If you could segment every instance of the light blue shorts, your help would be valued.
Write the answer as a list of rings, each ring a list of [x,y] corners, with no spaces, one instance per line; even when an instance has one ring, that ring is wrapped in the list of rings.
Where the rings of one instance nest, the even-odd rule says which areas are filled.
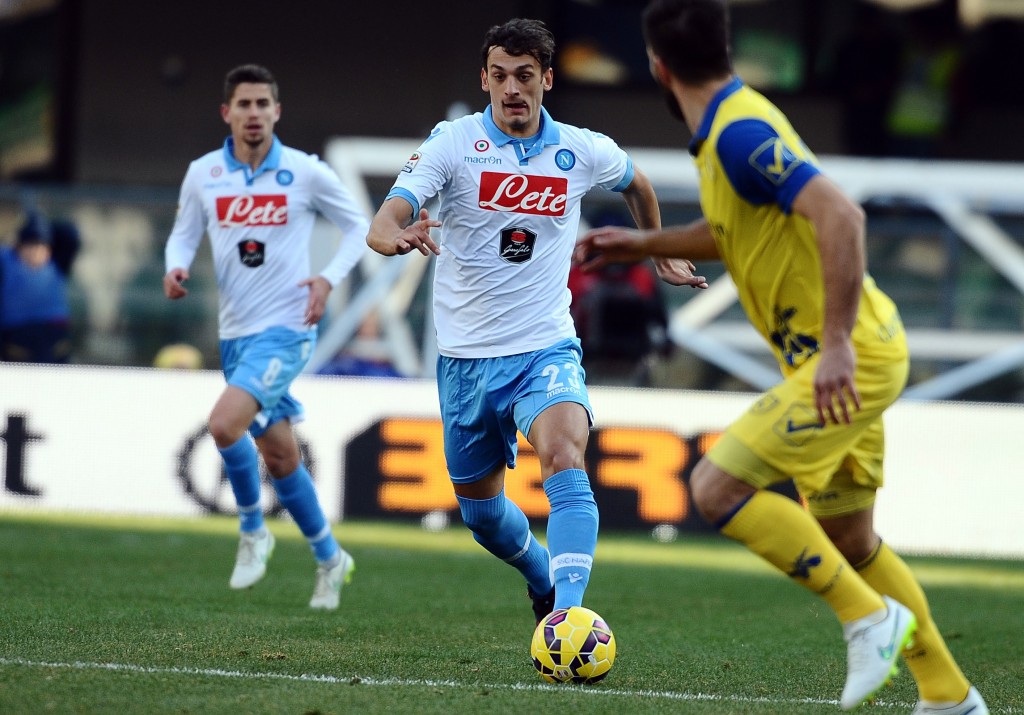
[[[228,384],[244,390],[256,399],[262,409],[248,429],[254,438],[261,435],[272,425],[284,418],[297,423],[304,418],[304,408],[288,391],[291,384],[302,371],[309,359],[316,341],[316,331],[298,332],[282,327],[274,327],[257,334],[220,341],[220,348],[222,369]]]
[[[517,452],[517,430],[527,437],[535,418],[547,408],[559,402],[577,402],[586,409],[592,425],[593,415],[585,383],[585,373],[581,364],[582,351],[578,339],[566,339],[549,348],[532,352],[493,358],[456,358],[439,356],[437,363],[437,378],[447,466],[451,480],[457,483],[471,483],[489,474],[503,462],[514,469]]]

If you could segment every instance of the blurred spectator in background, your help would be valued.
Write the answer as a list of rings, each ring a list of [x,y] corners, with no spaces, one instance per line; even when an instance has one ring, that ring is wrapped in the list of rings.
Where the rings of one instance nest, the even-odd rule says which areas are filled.
[[[887,118],[887,128],[889,136],[889,153],[894,156],[917,158],[938,158],[948,153],[948,145],[955,132],[959,114],[963,54],[956,5],[950,2],[943,2],[909,12],[905,46],[896,88]]]
[[[70,361],[71,349],[68,284],[72,266],[81,246],[79,234],[74,225],[65,221],[48,221],[40,212],[28,211],[25,222],[18,231],[16,245],[0,247],[0,357],[3,361],[65,364]]]
[[[379,317],[375,310],[367,314],[353,339],[328,362],[318,370],[318,374],[340,376],[383,377],[404,377],[393,365],[389,348],[381,331]]]
[[[894,96],[902,55],[903,40],[891,23],[891,14],[875,4],[863,0],[856,6],[850,34],[839,44],[832,73],[833,85],[842,103],[842,128],[844,151],[849,154],[861,156],[884,156],[888,148],[887,116]]]
[[[203,357],[201,352],[194,346],[184,343],[173,343],[165,346],[159,350],[153,361],[153,366],[157,368],[168,369],[199,370],[203,368]]]

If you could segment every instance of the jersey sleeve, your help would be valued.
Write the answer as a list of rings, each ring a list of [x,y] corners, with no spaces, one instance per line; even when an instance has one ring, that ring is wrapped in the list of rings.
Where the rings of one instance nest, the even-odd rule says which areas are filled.
[[[632,183],[634,171],[631,159],[609,136],[595,132],[589,132],[593,142],[593,151],[595,171],[592,184],[616,192],[621,192]]]
[[[420,208],[439,193],[451,181],[451,157],[454,130],[451,122],[444,121],[437,124],[430,135],[410,157],[404,165],[386,199],[399,197],[409,202],[413,209],[412,214],[414,218],[418,215]]]
[[[777,203],[786,214],[791,213],[793,201],[805,184],[821,172],[802,145],[794,146],[785,142],[771,125],[760,119],[745,119],[731,123],[720,133],[716,149],[725,172],[737,193],[744,199],[754,205]]]
[[[206,219],[200,192],[197,185],[196,172],[196,163],[192,162],[187,171],[180,190],[177,212],[173,227],[165,248],[165,273],[177,268],[189,269],[206,230]]]
[[[367,246],[365,240],[369,230],[369,222],[365,213],[334,171],[324,162],[313,157],[311,196],[313,206],[342,231],[343,235],[336,254],[320,274],[333,286],[337,286],[361,259]]]

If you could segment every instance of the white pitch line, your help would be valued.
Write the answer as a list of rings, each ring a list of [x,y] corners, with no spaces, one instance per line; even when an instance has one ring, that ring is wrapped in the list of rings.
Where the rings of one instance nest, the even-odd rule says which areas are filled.
[[[81,670],[104,670],[150,674],[172,674],[244,679],[259,679],[374,686],[476,688],[495,690],[564,692],[566,686],[541,684],[493,684],[440,680],[385,678],[381,679],[358,676],[341,676],[310,674],[295,675],[267,672],[250,672],[218,669],[144,666],[118,663],[62,662],[33,661],[26,659],[0,658],[0,665],[9,665],[42,668],[59,668]],[[791,704],[810,704],[839,705],[838,700],[811,698],[775,698],[666,691],[609,689],[602,687],[593,688],[582,686],[576,692],[597,697],[631,697],[692,702],[721,702],[776,705]],[[874,701],[874,707],[897,708],[910,708],[913,704],[887,701]],[[1010,714],[1020,712],[1011,708],[991,711]]]
[[[563,686],[544,684],[494,684],[463,682],[447,680],[385,678],[381,679],[358,676],[341,676],[310,674],[295,675],[266,672],[251,672],[215,669],[172,667],[158,667],[116,663],[64,662],[50,662],[0,658],[0,665],[15,665],[44,668],[60,668],[80,670],[104,670],[150,674],[173,674],[246,679],[262,679],[375,686],[417,686],[463,688],[484,688],[492,690],[531,691],[564,691]],[[724,696],[710,694],[644,690],[627,690],[579,687],[577,692],[595,696],[635,697],[684,701],[715,701],[745,703],[788,704],[798,703],[839,705],[837,700],[819,699],[776,699],[764,697]],[[900,705],[893,703],[890,707]]]

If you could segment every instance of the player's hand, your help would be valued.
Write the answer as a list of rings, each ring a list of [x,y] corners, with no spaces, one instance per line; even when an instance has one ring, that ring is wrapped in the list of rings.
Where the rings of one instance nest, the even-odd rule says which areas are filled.
[[[189,279],[189,272],[183,268],[173,268],[163,277],[163,286],[166,297],[173,300],[181,298],[188,294],[188,290],[184,287],[183,283]]]
[[[815,373],[813,384],[819,421],[822,425],[829,424],[851,424],[851,407],[857,410],[861,408],[860,397],[853,378],[856,360],[854,351],[850,340],[845,341],[823,348]]]
[[[438,228],[442,225],[439,221],[430,218],[429,213],[426,208],[420,208],[419,219],[411,223],[398,235],[395,245],[395,254],[404,255],[415,249],[425,256],[431,254],[440,255],[440,249],[430,236],[430,228]]]
[[[313,326],[321,320],[325,312],[327,299],[332,289],[331,285],[327,279],[320,275],[311,277],[299,282],[298,287],[309,287],[309,295],[304,320],[306,325]]]
[[[655,257],[653,261],[657,272],[661,280],[673,286],[689,286],[695,288],[705,289],[709,286],[706,277],[694,275],[696,269],[693,263],[688,259]]]
[[[617,263],[634,263],[646,258],[642,233],[638,230],[610,226],[591,230],[577,239],[572,260],[585,272],[592,272]]]

